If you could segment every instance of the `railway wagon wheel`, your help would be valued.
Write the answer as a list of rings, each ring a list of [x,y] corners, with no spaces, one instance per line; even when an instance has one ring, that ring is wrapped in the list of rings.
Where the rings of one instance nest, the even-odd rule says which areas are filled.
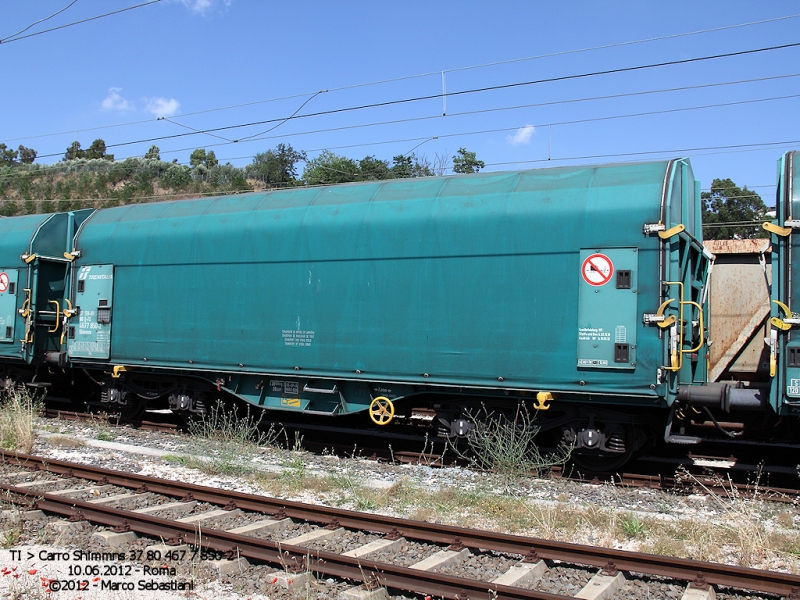
[[[371,420],[376,424],[381,426],[388,425],[392,420],[395,414],[395,409],[392,401],[385,397],[381,396],[382,397],[376,397],[371,403],[369,409],[369,415]]]

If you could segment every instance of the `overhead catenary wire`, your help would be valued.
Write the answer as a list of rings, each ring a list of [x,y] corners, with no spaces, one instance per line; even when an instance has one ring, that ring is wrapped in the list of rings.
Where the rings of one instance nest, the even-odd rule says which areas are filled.
[[[634,72],[641,70],[688,64],[704,61],[721,59],[800,47],[800,42],[791,43],[711,55],[624,67],[510,83],[449,92],[449,96],[456,96],[502,90],[527,86],[615,74]],[[216,133],[229,130],[284,121],[287,117],[277,118],[205,129],[198,132],[181,133],[116,143],[106,145],[107,148],[122,147],[142,143],[151,143],[159,141],[197,135],[201,133]],[[433,95],[426,95],[339,108],[314,113],[296,114],[293,119],[308,118],[410,103],[440,98],[438,93]],[[40,155],[39,159],[61,155],[59,154]]]
[[[78,0],[72,0],[69,4],[55,12],[44,18],[38,20],[32,23],[21,30],[4,38],[0,39],[0,43],[9,41],[14,38],[35,26],[52,18],[65,11],[75,4]]]
[[[615,43],[562,51],[552,53],[465,66],[380,80],[330,88],[326,91],[332,92],[343,91],[360,88],[454,72],[486,68],[508,64],[607,49],[653,42],[689,36],[699,35],[727,30],[759,25],[793,19],[800,17],[799,13],[773,18],[706,29]],[[172,118],[177,118],[241,108],[311,95],[313,91],[296,94],[217,107],[173,115]],[[5,141],[15,141],[26,140],[72,133],[77,133],[129,126],[152,122],[158,119],[146,119],[103,126],[52,133],[33,135],[9,139]]]
[[[7,39],[0,40],[0,44],[6,44],[19,41],[40,35],[53,32],[58,30],[77,25],[136,9],[160,2],[162,0],[149,0],[148,2],[128,7],[77,21],[26,35]]]
[[[559,126],[617,119],[630,118],[696,110],[702,110],[746,104],[795,98],[800,97],[800,93],[794,95],[755,99],[747,101],[736,101],[688,107],[612,115],[568,121],[563,121],[532,125],[535,129],[555,125]],[[324,150],[340,150],[353,148],[429,141],[433,138],[441,139],[517,131],[522,126],[518,125],[511,127],[456,132],[447,134],[430,135],[407,138],[357,143],[304,150],[309,153],[320,152]],[[276,136],[282,138],[319,132],[312,131]],[[222,157],[218,159],[224,161],[238,160],[251,157],[244,156],[240,157]],[[234,142],[229,141],[225,143],[206,145],[206,149],[229,145]],[[183,148],[175,150],[161,151],[161,154],[166,154],[182,152],[192,148]],[[58,164],[51,167],[68,169],[70,165],[66,162],[63,168]],[[36,165],[40,168],[48,167]],[[262,139],[252,141],[264,141]],[[0,181],[4,178],[0,175]]]
[[[669,109],[612,115],[565,121],[527,125],[518,125],[510,127],[441,134],[434,137],[443,139],[447,138],[496,133],[506,133],[519,130],[521,127],[530,126],[538,129],[553,126],[560,126],[638,117],[706,109],[797,98],[800,94],[757,99]],[[324,150],[335,150],[401,143],[411,143],[426,140],[431,140],[432,135],[409,138],[358,143],[305,150],[308,152],[318,152]],[[331,131],[372,126],[372,124],[351,126],[306,132],[298,132],[267,138],[258,138],[251,141],[263,141],[269,139],[285,138]],[[418,120],[422,118],[411,118],[394,121],[378,123],[381,125],[402,123]],[[163,151],[162,155],[187,151],[192,148],[182,148]],[[240,156],[236,157],[226,157],[219,159],[228,161],[249,158],[249,156]],[[207,145],[206,148],[230,145],[223,143]],[[437,116],[424,118],[427,119],[442,118]]]
[[[549,101],[462,111],[452,112],[445,116],[439,114],[380,121],[371,123],[350,125],[313,130],[305,132],[297,132],[271,137],[258,137],[251,139],[245,138],[239,141],[260,141],[282,137],[331,132],[385,125],[398,124],[472,115],[567,104],[633,97],[647,95],[739,85],[800,77],[800,73],[792,73],[779,75],[702,84],[613,94],[563,99]],[[101,126],[75,131],[79,132],[94,131],[131,124],[153,123],[152,118],[118,125]],[[30,137],[6,139],[8,142],[64,135],[73,133],[73,131],[65,131]],[[164,153],[181,152],[192,148],[184,148],[173,150],[165,150]],[[175,122],[174,124],[189,128],[189,127]],[[192,129],[198,132],[202,130]]]

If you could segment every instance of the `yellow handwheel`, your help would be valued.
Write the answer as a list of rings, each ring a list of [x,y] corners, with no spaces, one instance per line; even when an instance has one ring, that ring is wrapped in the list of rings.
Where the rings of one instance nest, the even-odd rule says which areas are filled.
[[[389,424],[395,415],[395,409],[392,401],[385,397],[381,396],[382,397],[376,397],[371,403],[369,409],[369,416],[374,423],[381,426]]]

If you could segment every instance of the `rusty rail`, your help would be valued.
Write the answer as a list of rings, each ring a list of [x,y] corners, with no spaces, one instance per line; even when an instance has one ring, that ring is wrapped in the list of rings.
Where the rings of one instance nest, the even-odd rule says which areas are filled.
[[[800,576],[700,561],[588,546],[515,535],[407,520],[391,517],[307,504],[143,476],[26,455],[6,452],[0,455],[5,462],[57,474],[180,498],[188,498],[221,506],[233,505],[241,509],[322,524],[336,522],[342,527],[400,536],[417,541],[442,544],[462,544],[466,547],[520,555],[534,554],[542,559],[662,576],[688,581],[700,578],[708,583],[748,590],[787,595],[800,586]],[[79,503],[72,500],[72,504],[79,508]],[[172,524],[176,531],[183,529]],[[361,560],[362,566],[370,562]],[[10,490],[11,486],[1,486]]]

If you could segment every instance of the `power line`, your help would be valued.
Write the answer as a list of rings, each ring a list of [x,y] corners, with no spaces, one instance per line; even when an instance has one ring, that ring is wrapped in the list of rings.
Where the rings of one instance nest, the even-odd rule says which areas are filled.
[[[366,123],[328,128],[264,137],[254,138],[248,141],[260,141],[283,138],[372,127],[442,119],[454,117],[539,107],[625,97],[711,87],[753,82],[769,79],[793,77],[799,77],[800,73],[773,77],[691,86],[618,94],[552,101],[502,107],[456,112],[445,115],[440,114]],[[783,97],[772,97],[768,98],[746,101],[739,101],[739,103],[752,103],[785,98]],[[164,150],[164,154],[176,153],[193,149],[191,148],[182,148],[174,150]],[[681,109],[664,109],[668,111],[693,110],[700,107],[689,107]],[[569,122],[534,125],[538,127],[545,127],[553,125],[565,124]],[[223,146],[229,144],[213,144],[205,147],[214,147]],[[222,160],[235,160],[249,157],[235,157]],[[733,103],[722,103],[714,106],[727,106]],[[620,118],[624,116],[638,116],[636,115],[621,115],[613,118]]]
[[[419,74],[332,88],[324,91],[334,92],[435,75],[446,73],[476,69],[564,55],[638,44],[668,39],[702,34],[763,24],[797,18],[800,14],[794,14],[770,19],[708,29],[617,43],[613,44],[563,51],[554,53],[454,68],[452,69]],[[173,115],[174,118],[184,117],[251,106],[311,95],[311,92],[304,93],[213,108]],[[153,118],[122,123],[68,131],[13,138],[5,141],[17,141],[75,133],[102,130],[141,124],[153,122]]]
[[[800,42],[793,43],[684,59],[597,71],[519,82],[462,90],[448,93],[449,96],[456,96],[515,88],[533,85],[580,79],[590,77],[633,72],[648,69],[687,64],[724,58],[728,58],[796,47],[800,46]],[[143,143],[150,143],[163,140],[198,135],[198,133],[213,133],[257,125],[261,125],[283,121],[290,117],[259,121],[206,129],[199,132],[182,133],[111,144],[107,144],[107,148],[119,147]],[[440,94],[434,94],[347,107],[294,116],[295,119],[314,117],[403,104],[440,98]],[[60,154],[53,154],[41,155],[40,158],[59,156]]]
[[[52,14],[31,24],[19,31],[15,33],[8,36],[0,41],[0,43],[5,42],[23,33],[36,25],[46,21],[52,18],[65,11],[75,4],[78,0],[72,0],[68,5]]]
[[[559,126],[656,115],[724,107],[795,98],[800,97],[800,93],[791,95],[748,100],[719,103],[706,105],[623,114],[538,124],[500,128],[445,134],[439,134],[437,138],[445,138],[494,133],[503,133],[515,131],[525,126],[531,126],[535,128],[544,128],[552,126]],[[431,117],[412,118],[373,124],[366,124],[306,132],[299,132],[266,138],[259,138],[251,141],[263,141],[267,139],[285,138],[316,133],[388,124],[394,124],[427,119],[438,119],[443,118],[439,115]],[[340,146],[329,146],[325,148],[305,150],[308,152],[315,152],[323,150],[335,150],[386,144],[416,142],[422,140],[429,140],[432,136],[428,136],[352,144]],[[164,151],[163,154],[182,152],[192,148],[180,148],[182,149]],[[237,160],[251,157],[248,156],[222,158],[219,160]],[[205,147],[216,147],[229,145],[234,142],[214,144]],[[482,111],[469,111],[467,114]]]
[[[577,156],[558,158],[550,158],[521,161],[512,161],[493,163],[486,163],[486,166],[498,166],[518,164],[543,163],[558,161],[575,160],[583,160],[609,158],[616,158],[634,156],[644,156],[658,154],[664,154],[683,155],[684,153],[714,150],[743,149],[759,149],[778,146],[792,146],[800,143],[800,140],[790,140],[778,142],[770,142],[716,146],[660,150],[633,152]]]
[[[668,88],[568,99],[492,108],[455,112],[450,112],[446,116],[441,114],[344,126],[285,134],[281,136],[258,137],[249,141],[261,141],[283,137],[340,131],[384,125],[398,124],[479,114],[575,103],[649,95],[672,92],[704,89],[800,77],[800,73],[778,75],[765,77]],[[79,130],[75,132],[93,131],[136,124],[152,123],[150,119],[120,124]],[[65,131],[30,137],[6,139],[7,142],[70,134],[74,131]],[[176,150],[168,150],[163,153],[173,153],[192,149],[185,148]],[[205,147],[214,147],[225,144],[213,144]],[[174,124],[191,129],[187,126],[176,123]],[[198,132],[202,130],[192,129]]]
[[[532,125],[536,128],[542,128],[554,125],[577,124],[589,122],[646,116],[696,110],[724,107],[735,105],[754,103],[800,97],[800,93],[793,95],[713,104],[690,107],[614,115],[569,121],[556,122]],[[418,137],[378,141],[310,149],[305,151],[311,153],[326,150],[340,150],[354,148],[405,143],[424,142],[429,141],[434,137],[442,139],[475,135],[484,135],[494,133],[506,133],[518,130],[520,126],[498,128],[458,132],[433,136],[429,135]],[[38,169],[59,170],[67,170],[75,166],[68,163],[52,165],[37,165]],[[224,157],[218,160],[225,161],[237,160],[252,157],[246,156],[240,157]],[[303,135],[316,132],[301,132],[277,137],[290,137],[296,135]],[[206,148],[229,145],[233,142],[207,145]],[[180,152],[191,148],[163,152],[161,153]],[[13,177],[12,174],[5,177]]]
[[[800,14],[793,14],[769,19],[707,29],[668,35],[571,50],[562,51],[553,53],[466,66],[380,80],[330,88],[326,91],[335,92],[437,75],[484,68],[565,55],[639,44],[740,28],[798,18]],[[292,95],[248,102],[173,115],[176,118],[229,110],[312,95],[313,91]],[[153,118],[104,126],[47,134],[14,138],[5,141],[14,141],[38,138],[73,133],[115,128],[152,122]]]
[[[73,26],[114,15],[153,4],[162,1],[160,0],[149,0],[148,2],[128,7],[107,13],[91,17],[74,22],[22,36],[16,37],[13,39],[0,40],[0,44],[5,44],[14,42]]]

